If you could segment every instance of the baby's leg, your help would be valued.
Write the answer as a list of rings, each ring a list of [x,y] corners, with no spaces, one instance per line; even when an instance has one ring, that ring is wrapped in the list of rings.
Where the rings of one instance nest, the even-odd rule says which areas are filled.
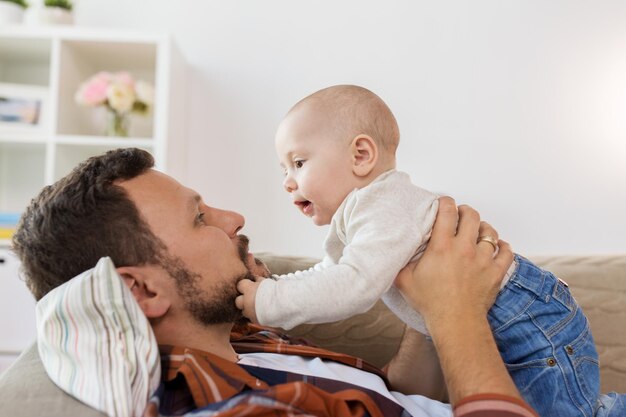
[[[550,273],[539,268],[520,256],[516,256],[517,268],[511,279],[503,288],[489,314],[489,320],[499,349],[510,373],[523,396],[536,410],[540,416],[593,416],[599,392],[599,370],[598,357],[587,319],[564,283]]]

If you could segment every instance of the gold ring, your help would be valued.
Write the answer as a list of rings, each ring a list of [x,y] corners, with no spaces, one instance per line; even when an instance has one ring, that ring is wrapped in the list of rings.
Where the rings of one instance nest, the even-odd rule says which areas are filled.
[[[496,251],[498,247],[498,243],[496,239],[491,236],[487,235],[483,235],[485,236],[480,236],[477,241],[477,243],[484,242],[482,241],[487,242],[493,246],[494,250],[494,252]]]

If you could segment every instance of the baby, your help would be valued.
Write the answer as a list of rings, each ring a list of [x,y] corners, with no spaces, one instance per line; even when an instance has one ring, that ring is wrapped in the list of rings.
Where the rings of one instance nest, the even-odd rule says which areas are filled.
[[[340,85],[320,90],[297,103],[288,113],[278,128],[275,145],[285,176],[283,184],[297,208],[317,225],[331,224],[325,244],[326,255],[322,261],[308,270],[264,280],[247,286],[243,294],[243,312],[246,317],[261,324],[289,329],[303,323],[333,322],[367,311],[380,297],[398,317],[417,331],[428,334],[423,320],[406,302],[393,283],[399,271],[424,251],[438,210],[437,195],[412,184],[408,175],[395,169],[395,155],[399,140],[399,130],[394,116],[383,100],[369,90],[358,86]],[[562,281],[517,254],[503,281],[502,288],[488,316],[498,346],[512,376],[525,399],[542,415],[592,415],[599,390],[598,358],[587,320]],[[491,244],[497,251],[497,240],[483,235],[478,243]]]

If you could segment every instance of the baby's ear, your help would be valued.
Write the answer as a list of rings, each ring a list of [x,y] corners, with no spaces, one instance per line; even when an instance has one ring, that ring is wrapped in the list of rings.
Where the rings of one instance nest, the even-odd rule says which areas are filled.
[[[360,134],[351,141],[352,166],[353,173],[357,176],[362,177],[369,175],[376,165],[378,158],[378,148],[374,139],[367,135],[363,134]]]

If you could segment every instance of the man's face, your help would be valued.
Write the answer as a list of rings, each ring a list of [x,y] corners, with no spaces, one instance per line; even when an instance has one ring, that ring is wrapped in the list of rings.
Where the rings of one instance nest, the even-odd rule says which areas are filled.
[[[146,173],[118,184],[125,189],[152,231],[167,247],[162,266],[174,280],[179,298],[173,308],[187,310],[195,320],[205,324],[228,323],[241,319],[241,313],[235,306],[234,298],[238,295],[235,284],[242,278],[252,278],[246,264],[254,259],[248,252],[247,239],[237,234],[245,222],[243,217],[239,214],[210,207],[205,204],[197,193],[183,186],[167,175],[151,170]]]
[[[244,320],[242,313],[235,305],[235,299],[239,294],[236,288],[237,282],[242,279],[255,280],[254,275],[249,271],[245,274],[233,277],[232,283],[227,281],[220,284],[210,292],[203,290],[199,283],[202,282],[202,277],[185,266],[179,258],[171,257],[162,261],[161,265],[175,282],[177,291],[183,302],[186,309],[196,321],[204,325],[228,323],[233,323]],[[248,240],[246,236],[241,235],[238,247],[238,252],[242,262],[246,262]]]

